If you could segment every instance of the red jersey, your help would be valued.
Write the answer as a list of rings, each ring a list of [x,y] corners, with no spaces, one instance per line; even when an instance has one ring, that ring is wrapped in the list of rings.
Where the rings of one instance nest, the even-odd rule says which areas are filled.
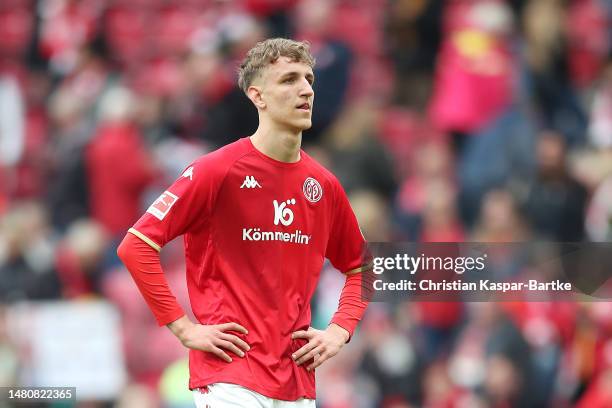
[[[86,162],[90,192],[91,209],[93,217],[99,222],[113,235],[119,234],[125,231],[138,216],[141,212],[140,197],[142,193],[155,177],[155,170],[151,164],[144,144],[135,128],[129,125],[105,125],[99,129],[86,150]],[[121,173],[121,177],[115,177]]]
[[[184,235],[188,288],[192,310],[200,324],[208,325],[236,322],[248,329],[248,335],[236,334],[251,346],[244,358],[234,358],[229,364],[210,353],[190,349],[190,389],[199,388],[219,381],[238,384],[269,397],[284,400],[296,400],[302,397],[315,399],[315,382],[314,371],[307,372],[306,365],[298,366],[290,356],[307,342],[302,339],[291,340],[293,331],[308,329],[311,321],[310,301],[316,287],[324,258],[328,258],[338,270],[346,272],[362,267],[362,253],[365,243],[357,222],[342,187],[334,176],[302,151],[299,162],[289,163],[277,161],[256,150],[249,138],[244,138],[196,160],[151,206],[130,232],[158,250],[177,235]],[[165,325],[178,317],[174,316],[159,322]]]

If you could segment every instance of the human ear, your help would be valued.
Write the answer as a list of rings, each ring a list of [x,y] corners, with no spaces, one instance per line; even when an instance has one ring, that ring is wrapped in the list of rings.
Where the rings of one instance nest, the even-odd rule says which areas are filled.
[[[262,90],[260,87],[254,86],[250,86],[247,90],[247,95],[248,97],[254,104],[258,109],[265,109],[266,105],[265,101],[263,99]]]

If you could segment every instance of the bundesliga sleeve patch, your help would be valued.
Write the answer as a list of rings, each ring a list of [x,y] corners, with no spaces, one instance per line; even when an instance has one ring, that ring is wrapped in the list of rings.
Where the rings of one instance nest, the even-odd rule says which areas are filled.
[[[165,191],[155,200],[147,210],[147,212],[151,214],[160,220],[163,220],[168,213],[171,208],[176,202],[178,199],[178,197],[169,191]]]

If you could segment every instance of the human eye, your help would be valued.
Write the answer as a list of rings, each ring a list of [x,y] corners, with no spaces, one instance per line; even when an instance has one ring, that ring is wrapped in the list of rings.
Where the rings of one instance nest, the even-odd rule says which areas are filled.
[[[289,83],[289,84],[294,82],[295,80],[296,79],[292,76],[291,76],[284,78],[282,81],[282,83]]]

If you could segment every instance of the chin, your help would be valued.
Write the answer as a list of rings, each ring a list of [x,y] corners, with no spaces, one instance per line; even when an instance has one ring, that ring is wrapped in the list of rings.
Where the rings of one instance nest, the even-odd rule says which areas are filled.
[[[312,121],[310,120],[306,120],[308,121],[303,121],[300,123],[299,123],[297,127],[301,129],[302,131],[310,129],[312,126]]]
[[[310,129],[312,126],[312,120],[310,119],[301,119],[299,120],[294,120],[290,122],[285,122],[286,127],[300,132],[303,131]]]

